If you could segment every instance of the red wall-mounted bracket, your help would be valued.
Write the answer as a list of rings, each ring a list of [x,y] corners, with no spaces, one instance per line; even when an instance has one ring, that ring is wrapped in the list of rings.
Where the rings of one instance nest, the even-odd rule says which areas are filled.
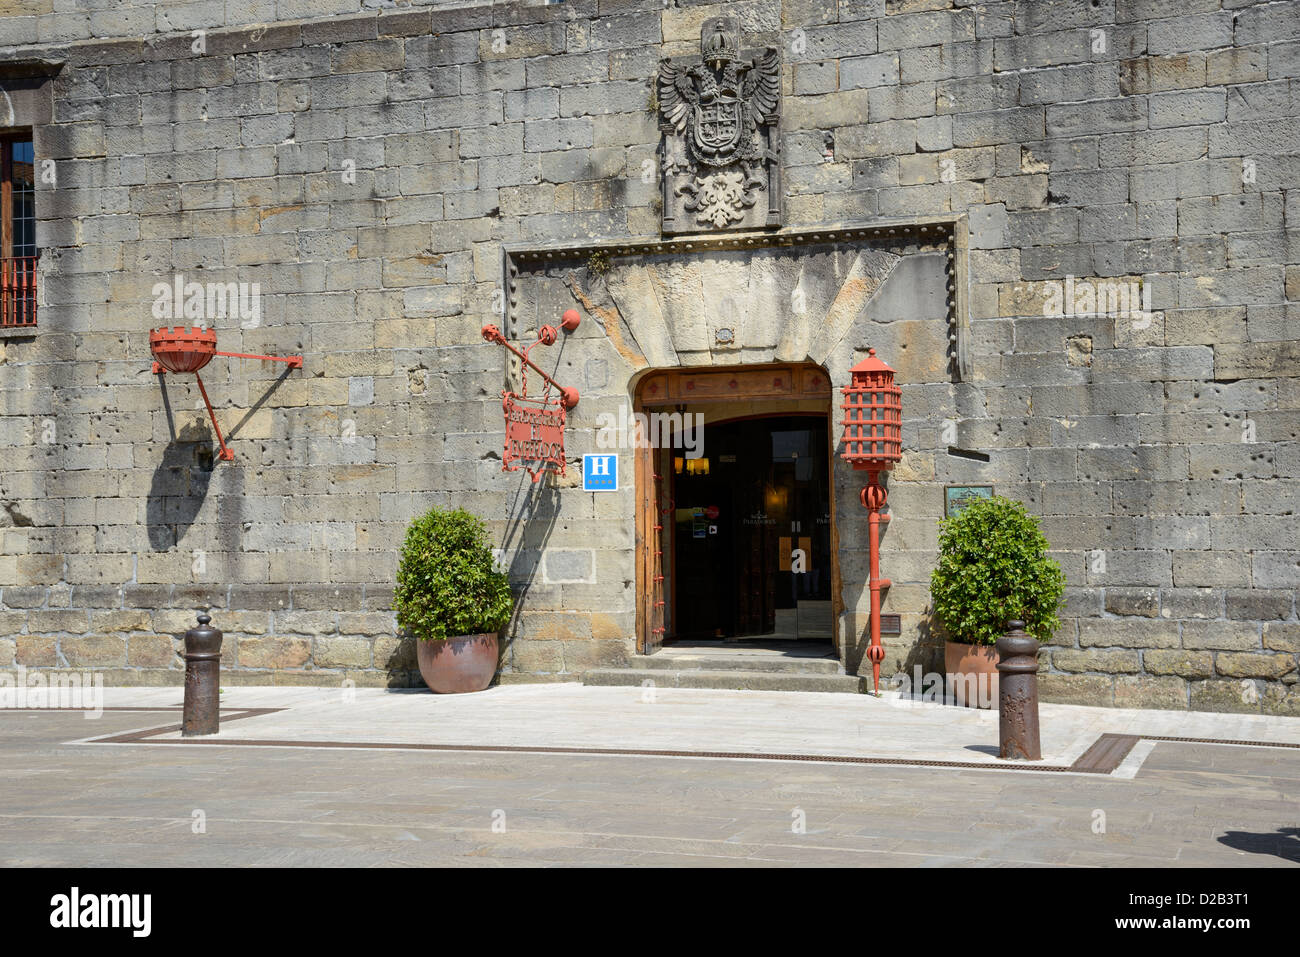
[[[154,360],[152,364],[152,374],[175,373],[193,373],[206,406],[221,449],[218,458],[228,461],[233,460],[234,454],[226,445],[204,386],[198,372],[215,356],[255,359],[287,363],[289,369],[301,369],[303,364],[302,356],[279,357],[266,355],[220,352],[216,351],[217,338],[215,330],[199,328],[173,327],[150,330],[150,347]]]
[[[552,345],[558,340],[558,332],[555,327],[548,324],[542,326],[539,332],[538,340],[521,350],[509,343],[495,324],[484,325],[481,331],[482,337],[487,341],[499,344],[521,359],[525,366],[534,369],[548,385],[556,388],[559,392],[566,409],[573,409],[579,402],[579,391],[575,388],[562,386],[530,359],[529,352],[538,345]],[[561,327],[567,332],[573,332],[579,327],[581,317],[577,310],[569,309],[562,316]],[[523,373],[523,394],[527,394],[526,367]]]
[[[564,441],[567,413],[580,401],[577,388],[562,386],[530,359],[529,352],[538,345],[552,345],[559,339],[559,331],[552,325],[542,325],[536,341],[521,350],[509,342],[494,324],[482,326],[481,334],[486,341],[498,344],[521,360],[521,393],[502,391],[505,434],[502,461],[503,472],[526,468],[535,483],[548,471],[564,476],[566,464]],[[540,396],[528,396],[527,372],[530,367],[547,383]],[[562,315],[561,327],[569,334],[579,327],[581,315],[571,308]],[[554,397],[549,394],[553,386],[560,394]]]

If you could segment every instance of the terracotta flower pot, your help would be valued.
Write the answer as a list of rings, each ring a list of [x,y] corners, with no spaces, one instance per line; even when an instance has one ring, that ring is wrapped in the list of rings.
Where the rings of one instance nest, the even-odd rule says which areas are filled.
[[[945,641],[945,667],[949,688],[949,694],[955,697],[956,704],[960,706],[984,708],[996,708],[998,703],[998,673],[996,669],[999,657],[994,645],[974,645]]]
[[[489,687],[498,667],[498,637],[496,632],[472,635],[449,637],[443,640],[416,639],[417,656],[420,673],[427,686],[435,693],[450,694],[482,691]]]

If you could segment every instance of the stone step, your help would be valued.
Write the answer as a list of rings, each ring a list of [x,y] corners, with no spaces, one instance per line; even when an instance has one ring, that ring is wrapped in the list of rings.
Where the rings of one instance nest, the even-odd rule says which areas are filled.
[[[762,671],[728,670],[674,670],[654,668],[589,669],[583,676],[583,684],[590,686],[615,686],[638,687],[649,681],[662,688],[687,688],[708,689],[818,692],[855,694],[864,692],[867,683],[858,676],[834,674],[778,673]]]
[[[736,653],[671,653],[661,652],[653,655],[635,655],[630,658],[630,667],[654,670],[699,671],[746,671],[772,673],[837,675],[841,673],[839,660],[832,658],[805,657]]]

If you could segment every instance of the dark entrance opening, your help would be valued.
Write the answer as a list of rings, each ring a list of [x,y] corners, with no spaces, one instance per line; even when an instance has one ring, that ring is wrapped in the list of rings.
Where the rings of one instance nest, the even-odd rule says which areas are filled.
[[[796,640],[829,644],[832,637],[832,547],[828,419],[822,413],[737,419],[704,426],[703,456],[694,460],[674,449],[672,463],[672,522],[674,626],[668,639],[686,643],[723,640],[762,644]]]

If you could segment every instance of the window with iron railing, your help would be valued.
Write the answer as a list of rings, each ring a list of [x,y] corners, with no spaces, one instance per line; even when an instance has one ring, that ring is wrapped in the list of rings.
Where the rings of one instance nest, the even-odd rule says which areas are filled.
[[[29,133],[0,137],[0,328],[35,327],[37,319],[37,267],[39,252],[36,246],[34,144]]]

